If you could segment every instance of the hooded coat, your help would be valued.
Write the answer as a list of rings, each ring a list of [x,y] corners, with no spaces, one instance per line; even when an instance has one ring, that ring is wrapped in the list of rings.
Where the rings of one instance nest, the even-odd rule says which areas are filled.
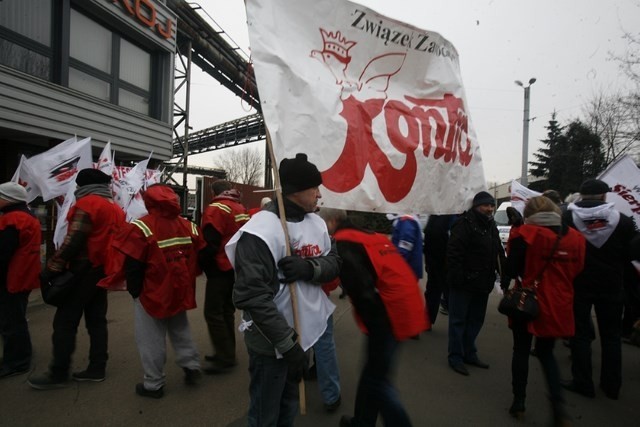
[[[145,265],[142,286],[139,296],[141,304],[149,315],[156,318],[167,318],[196,307],[195,296],[195,281],[200,272],[198,265],[198,251],[206,245],[197,226],[193,223],[179,216],[181,211],[176,194],[171,188],[163,185],[151,186],[142,196],[149,214],[129,224],[127,229],[119,236],[114,245],[129,258]]]

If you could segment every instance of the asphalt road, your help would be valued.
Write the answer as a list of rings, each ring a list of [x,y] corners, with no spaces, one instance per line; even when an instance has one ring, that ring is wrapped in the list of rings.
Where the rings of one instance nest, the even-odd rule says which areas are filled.
[[[242,338],[238,335],[239,367],[231,373],[215,376],[206,376],[197,388],[184,386],[182,370],[175,365],[172,351],[168,350],[166,391],[164,399],[157,400],[139,397],[134,392],[135,384],[143,378],[133,334],[133,307],[128,293],[111,293],[109,301],[110,358],[105,382],[99,383],[73,383],[66,389],[47,391],[32,390],[26,382],[28,374],[0,380],[0,426],[245,426],[248,400],[248,361]],[[395,382],[414,426],[551,426],[551,411],[546,396],[544,380],[537,360],[531,358],[526,415],[522,422],[510,418],[507,411],[511,403],[510,364],[512,340],[505,318],[496,311],[499,295],[491,294],[486,322],[478,341],[480,357],[491,365],[489,371],[470,367],[471,376],[464,377],[452,371],[447,364],[447,316],[440,316],[432,331],[422,334],[420,340],[404,342],[398,356]],[[338,300],[338,293],[333,293],[332,298],[336,304],[335,332],[342,384],[342,407],[332,415],[324,412],[316,381],[306,383],[307,414],[297,416],[296,427],[337,426],[341,415],[352,413],[358,376],[362,365],[363,337],[355,325],[348,300]],[[596,399],[589,399],[573,394],[566,395],[568,410],[576,426],[640,426],[640,348],[623,345],[623,386],[619,401],[608,400],[598,389]],[[43,304],[35,291],[27,312],[35,351],[33,373],[41,373],[46,369],[51,353],[51,324],[55,308]],[[189,313],[193,334],[202,356],[211,352],[202,311],[204,280],[200,277],[198,289],[199,308]],[[88,339],[82,323],[73,362],[74,371],[83,370],[87,365]],[[558,342],[556,353],[564,378],[570,374],[569,351]],[[594,379],[599,375],[599,341],[594,346]]]

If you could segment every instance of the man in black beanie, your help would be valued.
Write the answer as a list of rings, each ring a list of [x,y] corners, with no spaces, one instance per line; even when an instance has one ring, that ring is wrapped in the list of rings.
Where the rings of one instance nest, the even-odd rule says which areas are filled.
[[[570,340],[572,360],[572,379],[562,384],[566,389],[590,398],[595,397],[595,390],[592,374],[591,343],[594,337],[591,313],[593,308],[596,314],[601,350],[600,388],[609,399],[618,399],[622,380],[621,370],[622,360],[621,340],[624,293],[624,272],[631,260],[630,253],[631,242],[637,233],[633,219],[617,211],[612,203],[606,203],[606,195],[611,190],[608,184],[599,179],[588,179],[582,183],[579,191],[581,199],[568,207],[563,217],[565,223],[577,229],[587,240],[584,269],[574,280],[575,295],[573,304],[575,323],[575,334]]]
[[[306,360],[305,351],[311,347],[325,331],[328,320],[335,308],[321,288],[321,284],[331,281],[339,275],[340,259],[329,237],[325,222],[315,213],[320,195],[319,187],[322,177],[316,166],[309,162],[305,154],[297,154],[295,158],[282,160],[279,170],[289,241],[285,237],[279,218],[281,214],[276,203],[271,203],[252,217],[231,239],[226,247],[226,252],[236,272],[236,280],[233,291],[233,302],[243,313],[241,326],[250,361],[250,404],[248,414],[248,426],[292,426],[298,411],[298,386]],[[298,303],[297,308],[301,330],[294,331],[291,301],[288,283],[295,283]],[[291,256],[286,256],[286,245],[291,247]]]
[[[46,390],[67,387],[72,355],[75,349],[77,329],[83,314],[90,340],[89,364],[85,371],[73,373],[72,380],[99,382],[105,380],[105,370],[108,357],[107,344],[107,291],[96,284],[105,276],[104,269],[114,233],[125,224],[124,212],[113,200],[109,185],[112,177],[96,169],[84,169],[79,172],[76,178],[75,204],[71,206],[68,216],[69,223],[67,234],[62,244],[48,261],[41,279],[46,282],[68,270],[74,273],[74,286],[63,302],[58,304],[53,323],[53,358],[46,373],[29,378],[28,383],[33,389]]]
[[[488,301],[488,296],[493,289],[499,262],[504,263],[505,255],[493,217],[495,210],[496,201],[487,191],[481,191],[474,196],[471,208],[462,214],[452,228],[447,248],[447,283],[449,287],[449,326],[448,363],[454,371],[465,376],[470,375],[465,364],[487,369],[489,365],[479,359],[477,354],[476,339],[483,325]]]

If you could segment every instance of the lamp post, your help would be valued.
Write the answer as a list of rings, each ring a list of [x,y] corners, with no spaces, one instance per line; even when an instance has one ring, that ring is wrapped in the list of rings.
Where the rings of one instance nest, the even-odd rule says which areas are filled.
[[[524,91],[524,107],[523,130],[522,156],[521,175],[520,183],[524,186],[528,186],[528,153],[529,119],[530,90],[531,85],[536,82],[536,78],[530,78],[526,87],[521,81],[517,80],[514,82],[519,86],[523,87]]]

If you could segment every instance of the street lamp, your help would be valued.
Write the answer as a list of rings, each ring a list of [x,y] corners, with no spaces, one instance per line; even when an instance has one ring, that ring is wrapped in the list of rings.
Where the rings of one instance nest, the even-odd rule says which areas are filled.
[[[536,78],[530,78],[527,87],[521,81],[517,80],[515,82],[517,85],[523,87],[524,91],[524,107],[523,130],[522,156],[521,177],[520,183],[524,186],[528,186],[528,153],[529,119],[530,88],[531,85],[536,82]]]

